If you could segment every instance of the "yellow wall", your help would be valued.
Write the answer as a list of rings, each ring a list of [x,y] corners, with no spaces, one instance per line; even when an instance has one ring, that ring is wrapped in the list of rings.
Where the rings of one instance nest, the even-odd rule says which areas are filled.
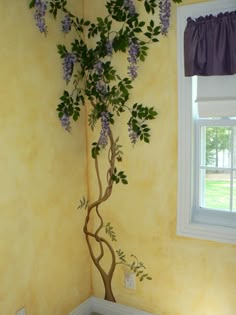
[[[0,199],[0,314],[14,314],[17,309],[25,305],[29,315],[65,315],[92,294],[103,298],[103,287],[98,273],[93,269],[92,291],[90,287],[90,260],[82,231],[84,217],[75,210],[79,199],[86,191],[86,148],[83,116],[73,128],[72,135],[65,133],[61,127],[55,114],[55,106],[64,84],[61,79],[61,67],[55,46],[64,39],[53,22],[49,22],[50,31],[47,39],[40,35],[33,23],[32,14],[26,7],[26,1],[5,1],[0,4],[2,17],[0,30],[1,38],[0,104],[1,108],[0,141],[1,194]],[[236,246],[178,237],[176,235],[177,165],[177,77],[176,28],[174,20],[169,35],[151,49],[147,62],[140,65],[139,77],[136,81],[132,99],[155,107],[161,115],[153,124],[151,145],[139,144],[133,149],[129,143],[126,128],[121,132],[121,142],[124,146],[124,162],[120,167],[125,170],[129,180],[129,186],[116,186],[112,198],[104,207],[106,221],[112,222],[118,234],[119,246],[128,253],[134,253],[144,261],[154,280],[137,285],[135,292],[123,287],[123,268],[117,269],[113,284],[114,292],[118,302],[134,306],[157,314],[168,315],[235,315],[236,303]],[[103,11],[104,0],[84,1],[86,15],[94,16]],[[94,178],[93,166],[90,160],[90,184],[91,196],[95,196],[97,189]],[[73,4],[81,13],[83,8],[74,0]],[[200,2],[195,0],[184,3]]]
[[[152,140],[150,145],[139,144],[133,149],[128,140],[127,131],[124,118],[124,129],[117,128],[121,142],[124,146],[124,163],[119,167],[125,170],[129,180],[129,186],[116,186],[112,198],[104,207],[106,217],[105,221],[111,221],[118,235],[118,245],[128,253],[134,253],[143,260],[154,280],[138,283],[135,291],[125,289],[123,283],[124,277],[122,268],[117,269],[113,283],[114,293],[118,302],[134,306],[151,312],[155,314],[170,315],[236,315],[236,246],[180,237],[176,237],[177,175],[177,61],[176,38],[176,21],[172,21],[170,32],[167,38],[162,38],[160,43],[152,47],[147,62],[139,67],[139,76],[135,84],[132,100],[144,103],[155,107],[159,112],[159,117],[152,125]],[[97,271],[93,268],[93,288],[95,296],[104,297],[103,287]],[[98,0],[87,1],[86,13],[91,15],[99,14]],[[95,179],[91,177],[91,192],[95,196],[97,189]],[[185,1],[185,4],[201,1]],[[175,18],[175,5],[172,14]],[[91,163],[91,176],[94,174]],[[97,10],[92,10],[95,5]]]
[[[10,315],[25,304],[28,314],[37,315],[66,315],[90,295],[90,268],[88,262],[88,254],[82,230],[84,216],[76,209],[80,197],[86,193],[86,169],[84,116],[80,119],[78,124],[73,126],[73,131],[71,135],[65,132],[61,127],[55,110],[58,99],[64,86],[60,61],[56,47],[64,38],[57,29],[54,21],[49,22],[50,32],[46,40],[38,31],[34,25],[32,14],[27,8],[28,1],[0,1],[1,22],[0,35],[1,40],[0,59],[1,63],[0,78],[0,148],[0,172],[1,176],[0,211],[0,314]],[[77,9],[82,11],[82,6],[78,6],[77,0]]]

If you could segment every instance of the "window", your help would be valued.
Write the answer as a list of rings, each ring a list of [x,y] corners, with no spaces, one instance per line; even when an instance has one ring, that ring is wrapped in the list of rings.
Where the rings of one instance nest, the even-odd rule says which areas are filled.
[[[236,75],[214,77],[184,77],[183,36],[187,17],[195,18],[209,14],[236,10],[235,0],[226,0],[224,1],[214,1],[179,7],[178,12],[178,71],[179,93],[179,161],[178,200],[177,233],[179,235],[231,243],[236,244],[236,88]]]

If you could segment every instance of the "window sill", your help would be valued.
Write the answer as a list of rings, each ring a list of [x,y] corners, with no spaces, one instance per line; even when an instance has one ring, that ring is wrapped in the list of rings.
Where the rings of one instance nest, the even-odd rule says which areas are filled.
[[[236,230],[235,228],[225,227],[214,225],[205,224],[193,222],[181,222],[181,220],[178,220],[177,225],[177,235],[186,237],[190,237],[199,239],[215,241],[225,243],[236,244]]]

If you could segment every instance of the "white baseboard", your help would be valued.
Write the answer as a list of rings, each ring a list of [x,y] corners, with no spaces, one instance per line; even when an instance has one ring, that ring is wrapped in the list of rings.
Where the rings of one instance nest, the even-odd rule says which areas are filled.
[[[92,312],[91,304],[92,304],[90,300],[91,299],[88,299],[81,304],[75,309],[67,315],[90,315]]]
[[[110,302],[99,298],[93,297],[91,297],[70,313],[68,314],[71,315],[89,315],[93,312],[99,313],[103,315],[155,315],[150,313],[139,310],[135,308],[126,306],[121,304]]]

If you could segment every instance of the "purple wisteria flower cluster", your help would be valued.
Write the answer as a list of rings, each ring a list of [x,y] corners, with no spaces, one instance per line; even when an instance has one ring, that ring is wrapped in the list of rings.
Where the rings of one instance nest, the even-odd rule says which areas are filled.
[[[62,32],[66,34],[67,33],[69,33],[71,29],[72,23],[71,17],[67,14],[68,15],[65,15],[61,23],[62,25]]]
[[[107,92],[107,87],[105,83],[104,82],[100,80],[101,81],[97,81],[96,84],[96,88],[97,92],[101,93],[104,97],[106,95],[108,91]]]
[[[47,6],[45,1],[41,0],[35,0],[35,9],[34,18],[36,22],[36,25],[41,33],[45,33],[46,35],[47,29],[45,22],[45,17],[47,9]]]
[[[98,76],[102,76],[103,72],[104,72],[103,65],[102,61],[100,60],[98,60],[94,65],[94,70]]]
[[[102,147],[103,148],[107,145],[108,141],[108,136],[110,132],[109,113],[107,112],[102,112],[101,115],[101,129],[100,136],[98,141],[98,145]]]
[[[107,56],[111,57],[113,53],[113,50],[112,41],[108,39],[106,43],[106,52]]]
[[[138,138],[138,134],[129,126],[128,129],[129,137],[130,139],[132,144],[135,144],[137,142]]]
[[[129,64],[128,69],[128,73],[129,75],[132,79],[133,81],[137,76],[137,59],[139,52],[139,44],[137,42],[131,41],[130,40],[128,54],[129,54],[128,59],[127,57]]]
[[[167,35],[170,24],[171,10],[171,0],[160,0],[159,3],[159,15],[161,27],[161,34],[166,36]]]
[[[101,60],[98,60],[94,65],[94,69],[95,73],[99,76],[99,80],[96,83],[96,88],[97,92],[101,93],[103,97],[104,96],[106,95],[108,91],[107,92],[107,87],[105,83],[102,78],[102,76],[104,72],[103,64]]]
[[[127,8],[130,16],[134,16],[136,13],[136,9],[134,4],[134,0],[124,0],[124,7]]]
[[[70,123],[70,119],[68,115],[64,114],[60,119],[62,127],[66,130],[70,132],[71,128]]]
[[[76,63],[77,59],[76,55],[72,53],[67,53],[64,58],[63,63],[64,79],[67,83],[70,81],[73,71],[74,64]]]

